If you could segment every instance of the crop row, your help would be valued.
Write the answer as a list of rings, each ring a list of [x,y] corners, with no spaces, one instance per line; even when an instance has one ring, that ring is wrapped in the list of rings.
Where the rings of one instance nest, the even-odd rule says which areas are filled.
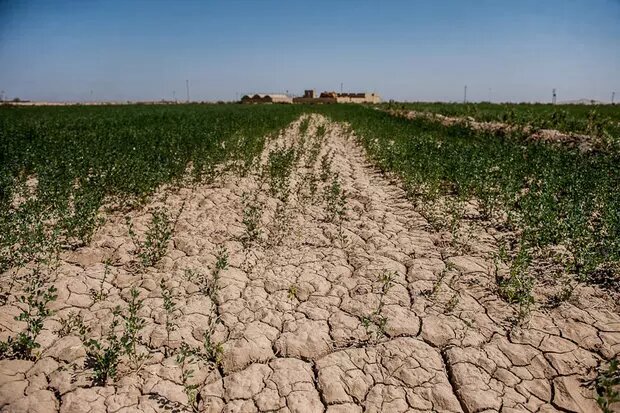
[[[516,250],[523,250],[517,264],[527,268],[530,255],[552,246],[561,246],[567,250],[570,258],[565,264],[569,272],[577,275],[580,280],[600,283],[616,289],[620,286],[620,156],[616,153],[583,153],[576,149],[558,147],[535,141],[524,142],[519,136],[495,135],[490,131],[474,130],[460,124],[449,126],[423,118],[407,119],[369,108],[342,105],[323,109],[335,120],[349,122],[370,155],[382,169],[397,172],[405,182],[411,195],[429,203],[441,196],[449,196],[458,200],[477,199],[484,219],[501,217],[502,225],[520,236]]]
[[[566,133],[576,133],[602,137],[616,142],[620,141],[620,105],[571,105],[531,104],[453,103],[431,103],[419,102],[413,103],[384,104],[380,107],[395,109],[400,109],[437,114],[452,117],[470,117],[478,121],[493,122],[502,122],[510,125],[529,126],[535,129],[554,129]]]
[[[103,205],[125,207],[138,203],[163,184],[176,182],[189,176],[196,180],[209,179],[224,162],[246,169],[262,149],[265,136],[280,129],[298,117],[302,110],[299,106],[247,107],[235,105],[217,106],[192,105],[155,107],[135,105],[116,107],[94,107],[34,108],[0,107],[0,271],[26,263],[56,248],[76,247],[87,242],[101,219],[100,209]]]
[[[460,200],[477,198],[483,215],[490,219],[502,215],[503,224],[520,235],[519,248],[532,252],[553,245],[562,245],[569,253],[568,270],[583,279],[618,287],[620,252],[620,159],[618,152],[598,152],[582,153],[574,149],[523,140],[509,134],[499,135],[458,125],[447,126],[427,119],[403,119],[369,108],[352,105],[333,105],[309,107],[294,105],[252,106],[228,105],[138,106],[116,107],[0,108],[0,272],[27,263],[51,250],[86,244],[102,218],[101,207],[129,207],[143,200],[161,185],[188,179],[202,181],[214,176],[224,164],[246,171],[262,149],[265,136],[282,128],[304,112],[317,110],[335,120],[348,122],[358,134],[369,153],[382,168],[400,173],[411,194],[429,203],[445,194]]]

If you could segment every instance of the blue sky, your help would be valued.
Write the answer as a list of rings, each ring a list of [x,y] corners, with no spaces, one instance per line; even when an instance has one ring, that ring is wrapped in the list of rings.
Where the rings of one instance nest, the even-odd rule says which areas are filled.
[[[590,98],[608,101],[613,90],[620,101],[620,0],[502,0],[366,1],[362,0],[300,1],[242,0],[214,1],[126,1],[106,0],[54,1],[0,0],[0,88],[9,97],[37,100],[89,100],[91,96],[95,100],[150,100],[185,96],[185,79],[189,80],[192,100],[229,100],[248,92],[285,92],[301,94],[303,89],[338,90],[342,81],[345,91],[376,91],[386,99],[409,100],[462,100],[464,84],[468,85],[468,100],[519,101],[550,101],[551,88],[557,88],[559,100]]]

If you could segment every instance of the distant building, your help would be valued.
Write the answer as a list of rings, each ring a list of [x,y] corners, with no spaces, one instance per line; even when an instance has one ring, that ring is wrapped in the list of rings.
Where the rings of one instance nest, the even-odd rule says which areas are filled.
[[[241,100],[242,103],[293,103],[293,99],[285,94],[255,94],[253,95],[244,95]]]
[[[381,99],[379,95],[374,93],[362,92],[364,93],[336,93],[336,99],[338,103],[380,103]]]
[[[378,103],[382,101],[379,95],[374,93],[339,93],[331,91],[322,92],[319,97],[315,97],[315,93],[314,90],[306,90],[303,97],[294,98],[293,103]]]
[[[378,94],[365,92],[357,93],[339,93],[331,91],[322,92],[317,98],[315,90],[304,90],[304,96],[293,98],[285,94],[263,94],[245,95],[241,98],[241,102],[249,104],[256,103],[378,103],[382,101]]]
[[[336,92],[323,92],[320,94],[320,98],[327,98],[336,99],[338,95]]]
[[[293,101],[295,103],[336,103],[336,99],[332,97],[325,97],[323,92],[320,97],[317,97],[314,90],[305,90],[303,96],[294,98]]]

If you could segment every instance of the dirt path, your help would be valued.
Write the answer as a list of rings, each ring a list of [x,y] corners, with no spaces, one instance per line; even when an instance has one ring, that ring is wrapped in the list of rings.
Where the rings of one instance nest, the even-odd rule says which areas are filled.
[[[368,412],[599,411],[592,391],[582,381],[593,378],[598,361],[615,356],[620,349],[620,317],[603,291],[579,286],[572,301],[553,309],[533,310],[526,325],[514,327],[515,309],[498,298],[492,273],[495,242],[491,235],[479,233],[469,255],[447,256],[439,237],[409,203],[399,186],[373,170],[361,149],[341,126],[312,114],[307,134],[302,138],[299,120],[268,144],[261,163],[268,167],[270,151],[296,149],[295,168],[280,181],[270,181],[269,175],[252,173],[242,178],[228,174],[209,185],[160,193],[162,199],[149,207],[164,207],[178,218],[166,255],[154,266],[140,267],[124,216],[110,216],[89,247],[64,254],[58,268],[50,276],[60,295],[53,305],[55,311],[39,337],[40,357],[34,361],[0,360],[0,407],[6,412],[126,412],[191,411],[192,405],[203,412]],[[133,363],[126,354],[119,365],[117,377],[103,386],[92,387],[92,370],[84,370],[86,351],[78,332],[67,327],[70,313],[79,314],[95,339],[107,336],[115,305],[127,308],[133,286],[144,301],[137,315],[146,321],[138,334],[141,338]],[[20,312],[14,302],[0,310],[0,331],[13,335],[24,327],[12,319]],[[161,280],[177,305],[168,324],[174,324],[168,340]],[[148,209],[131,215],[137,237],[143,239],[150,217]],[[195,350],[184,361],[177,358],[182,348]]]

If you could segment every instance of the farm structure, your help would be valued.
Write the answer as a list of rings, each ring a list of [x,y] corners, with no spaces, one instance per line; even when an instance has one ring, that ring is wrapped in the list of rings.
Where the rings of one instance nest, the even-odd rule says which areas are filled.
[[[241,100],[242,103],[293,103],[293,99],[285,94],[255,94],[253,95],[244,95]]]
[[[298,97],[293,99],[293,103],[380,103],[381,99],[378,94],[365,92],[357,93],[322,92],[319,97],[316,97],[314,90],[305,90],[303,97]]]
[[[317,97],[314,90],[304,90],[304,96],[292,98],[285,94],[264,94],[244,95],[241,100],[241,103],[329,103],[380,103],[381,99],[379,95],[375,93],[362,92],[358,93],[349,93],[323,92]]]

